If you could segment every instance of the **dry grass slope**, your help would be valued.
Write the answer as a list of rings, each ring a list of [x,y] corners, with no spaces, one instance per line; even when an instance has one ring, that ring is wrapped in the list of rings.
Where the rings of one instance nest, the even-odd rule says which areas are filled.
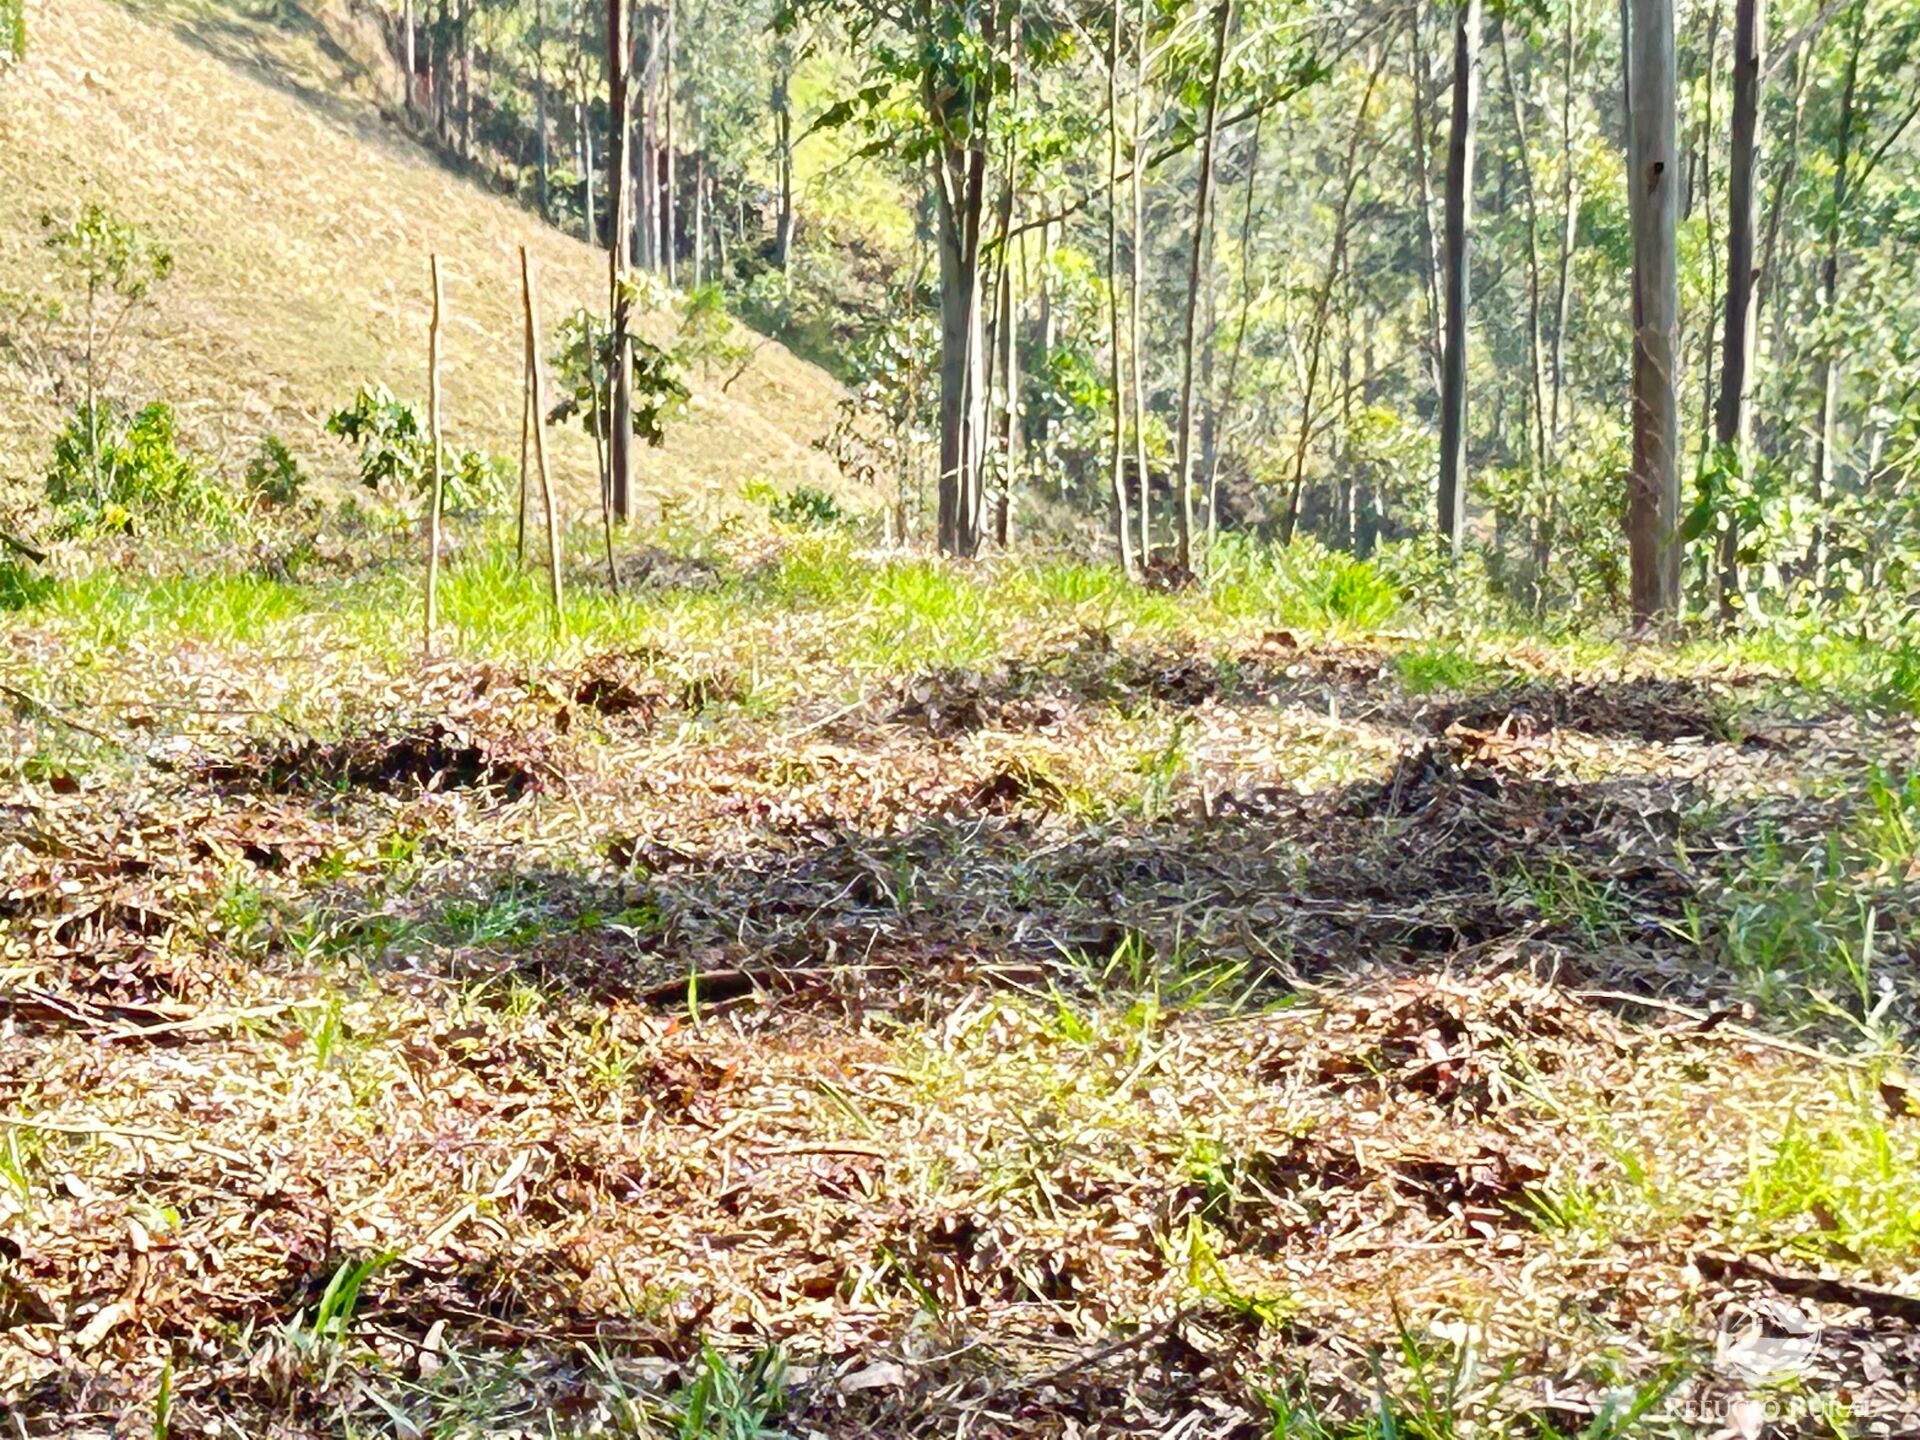
[[[91,198],[148,227],[172,246],[177,268],[132,338],[121,379],[130,396],[173,400],[192,439],[231,470],[270,432],[279,434],[322,473],[342,473],[344,457],[319,427],[362,381],[385,380],[399,395],[424,398],[428,251],[438,248],[449,272],[445,389],[449,439],[508,455],[518,453],[517,245],[530,245],[542,281],[546,324],[603,293],[602,257],[483,187],[444,168],[382,116],[375,80],[298,0],[140,0],[136,6],[101,0],[30,4],[32,55],[0,92],[0,288],[32,297],[54,282],[39,242],[42,212],[70,213]],[[832,485],[832,469],[811,444],[827,429],[839,390],[829,376],[768,343],[732,387],[695,374],[693,412],[663,450],[642,457],[645,494],[720,509],[746,476]],[[51,390],[15,373],[0,424],[0,480],[12,485],[37,476],[62,407]],[[556,464],[576,503],[590,501],[592,456],[584,435],[565,436]]]

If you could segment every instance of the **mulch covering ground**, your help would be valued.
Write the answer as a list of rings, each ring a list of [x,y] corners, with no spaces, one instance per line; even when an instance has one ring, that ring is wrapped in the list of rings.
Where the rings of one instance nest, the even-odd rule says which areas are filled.
[[[369,686],[364,723],[334,738],[282,734],[229,716],[191,731],[109,716],[138,758],[103,770],[15,781],[0,811],[0,1408],[20,1435],[150,1434],[164,1370],[173,1434],[592,1433],[693,1376],[708,1343],[738,1357],[777,1342],[790,1362],[784,1430],[799,1435],[1265,1436],[1275,1391],[1350,1415],[1409,1385],[1408,1337],[1458,1386],[1460,1412],[1581,1429],[1625,1386],[1659,1384],[1661,1424],[1757,1435],[1763,1396],[1741,1343],[1818,1334],[1794,1394],[1844,1398],[1864,1433],[1910,1433],[1920,1406],[1913,1264],[1822,1250],[1817,1213],[1758,1255],[1741,1187],[1785,1127],[1847,1116],[1850,1068],[1756,1029],[1712,955],[1675,935],[1759,827],[1812,840],[1840,821],[1832,785],[1913,739],[1843,719],[1729,722],[1731,688],[1668,680],[1528,683],[1439,702],[1403,694],[1379,650],[1272,638],[1227,657],[1079,636],[993,672],[941,672],[772,720],[703,723],[740,693],[738,678],[638,651],[531,676],[464,662]],[[1541,912],[1514,873],[1572,872],[1617,900],[1605,933]],[[1183,757],[1177,783],[1136,805],[1101,801],[1142,733]],[[341,1267],[378,1255],[350,1327],[330,1346],[307,1325]],[[187,687],[208,715],[249,711],[260,695],[202,672]],[[1883,960],[1911,1006],[1915,938],[1890,915]],[[1568,1208],[1626,1185],[1632,1224],[1583,1226]],[[1778,1427],[1819,1427],[1773,1397]],[[1826,1285],[1783,1290],[1767,1267]]]

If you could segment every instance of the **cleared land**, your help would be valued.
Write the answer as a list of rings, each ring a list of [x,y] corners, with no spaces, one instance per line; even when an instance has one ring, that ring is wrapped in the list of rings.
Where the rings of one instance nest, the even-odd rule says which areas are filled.
[[[1021,564],[966,572],[795,537],[642,550],[621,601],[581,583],[568,646],[548,644],[536,581],[481,553],[453,568],[449,654],[424,668],[409,656],[411,577],[396,569],[295,586],[255,577],[60,582],[7,619],[8,708],[0,735],[0,1396],[27,1435],[144,1433],[163,1409],[175,1434],[632,1434],[850,1436],[1438,1434],[1748,1433],[1765,1403],[1801,1433],[1906,1433],[1919,1381],[1920,1126],[1897,1056],[1914,1035],[1920,797],[1913,722],[1756,660],[1365,633],[1333,574],[1247,562],[1205,596],[1140,593],[1103,570]]]
[[[427,254],[438,249],[449,272],[445,386],[448,440],[511,459],[520,445],[520,309],[517,246],[529,246],[540,274],[546,325],[605,294],[605,256],[545,226],[520,206],[444,168],[381,114],[368,72],[303,5],[63,0],[34,10],[31,52],[0,89],[0,300],[29,313],[62,294],[40,241],[43,212],[66,218],[96,199],[172,247],[176,269],[138,314],[114,379],[132,398],[173,402],[189,439],[227,473],[237,473],[266,434],[277,434],[316,473],[345,479],[350,454],[320,428],[364,383],[383,382],[404,399],[426,399]],[[832,465],[813,446],[830,428],[840,390],[827,374],[752,336],[759,348],[730,385],[731,365],[689,375],[694,403],[667,446],[640,459],[642,503],[732,506],[744,478],[842,488]],[[0,413],[0,479],[24,481],[42,473],[48,441],[79,396],[72,322],[7,372],[10,402]],[[598,506],[591,444],[576,427],[555,433],[555,472],[579,509]],[[676,322],[663,312],[647,318],[651,338],[667,343]]]

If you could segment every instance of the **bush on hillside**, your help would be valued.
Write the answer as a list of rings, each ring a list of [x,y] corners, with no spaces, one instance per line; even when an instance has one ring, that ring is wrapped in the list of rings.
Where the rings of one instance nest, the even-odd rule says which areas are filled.
[[[276,508],[289,507],[297,502],[306,486],[306,476],[296,457],[277,436],[269,435],[263,438],[259,449],[249,463],[244,475],[245,492],[255,504]]]
[[[155,401],[129,417],[117,405],[105,402],[77,405],[55,442],[44,486],[48,500],[64,514],[68,530],[98,528],[132,530],[137,519],[177,526],[223,525],[232,519],[235,507],[228,491],[179,445],[174,414],[169,405]]]
[[[396,398],[384,385],[362,386],[350,405],[334,413],[326,423],[327,432],[359,447],[359,473],[362,484],[379,495],[394,493],[417,504],[430,498],[432,484],[432,441],[418,406]],[[507,469],[492,456],[442,443],[443,506],[453,513],[483,513],[496,507],[508,491]]]

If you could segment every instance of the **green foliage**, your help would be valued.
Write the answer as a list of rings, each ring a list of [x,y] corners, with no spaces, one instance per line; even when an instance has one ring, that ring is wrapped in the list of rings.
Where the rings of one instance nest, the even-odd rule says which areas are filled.
[[[1306,623],[1363,630],[1381,627],[1393,618],[1402,605],[1402,590],[1374,563],[1335,551],[1307,536],[1284,548],[1253,544],[1238,536],[1223,536],[1211,558],[1217,580],[1215,590],[1224,608],[1262,614],[1280,623]]]
[[[430,486],[430,446],[421,415],[415,405],[397,400],[383,384],[361,387],[351,404],[330,416],[325,427],[328,433],[359,446],[360,480],[368,488],[377,492],[391,488],[415,496]]]
[[[1920,1141],[1911,1128],[1888,1124],[1885,1108],[1873,1084],[1859,1076],[1846,1093],[1840,1116],[1808,1123],[1792,1117],[1780,1137],[1753,1161],[1742,1196],[1750,1220],[1770,1238],[1816,1260],[1838,1259],[1858,1263],[1855,1257],[1882,1256],[1904,1263],[1920,1252]]]
[[[768,501],[767,507],[770,517],[777,522],[803,528],[832,528],[846,525],[853,519],[830,493],[808,486],[799,486]]]
[[[234,517],[233,499],[178,443],[174,413],[165,403],[155,401],[128,418],[115,404],[78,405],[55,440],[44,486],[48,500],[63,512],[68,529],[100,528],[129,531],[139,520],[179,526],[224,524]]]
[[[1871,1039],[1887,1038],[1887,1026],[1911,1026],[1913,1018],[1900,1012],[1892,979],[1879,974],[1883,961],[1899,959],[1900,937],[1912,929],[1915,898],[1910,878],[1920,862],[1920,775],[1890,776],[1873,776],[1851,819],[1815,842],[1788,843],[1774,828],[1759,826],[1751,846],[1716,894],[1716,904],[1705,919],[1706,931],[1733,969],[1769,1007],[1807,1015],[1842,1018]]]
[[[548,423],[562,423],[577,417],[590,435],[597,429],[603,445],[611,435],[610,394],[614,359],[611,332],[603,333],[593,313],[581,309],[560,322],[558,347],[550,358],[560,398],[546,416]],[[656,448],[665,441],[668,426],[681,415],[691,395],[678,375],[679,356],[634,334],[631,392],[633,434]]]
[[[746,340],[729,313],[725,288],[717,282],[709,282],[687,291],[682,304],[676,354],[685,363],[699,365],[708,369],[730,369],[748,360],[754,352],[754,346]]]
[[[397,399],[384,385],[362,386],[350,405],[334,413],[326,423],[327,432],[359,447],[359,473],[362,484],[377,493],[395,492],[412,501],[424,502],[432,489],[432,442],[417,406]],[[449,445],[442,443],[443,504],[452,513],[484,513],[497,507],[510,486],[507,468],[496,459],[474,450]]]
[[[65,220],[51,212],[42,213],[43,243],[90,299],[111,293],[130,301],[145,297],[152,285],[170,276],[174,260],[169,248],[152,237],[144,229],[113,214],[97,201],[88,202],[75,217]]]
[[[25,13],[25,0],[0,0],[0,69],[17,62],[25,56],[27,41]]]
[[[245,492],[257,504],[283,508],[295,504],[306,487],[306,476],[296,457],[277,436],[268,435],[263,438],[259,449],[250,460],[244,475]]]

